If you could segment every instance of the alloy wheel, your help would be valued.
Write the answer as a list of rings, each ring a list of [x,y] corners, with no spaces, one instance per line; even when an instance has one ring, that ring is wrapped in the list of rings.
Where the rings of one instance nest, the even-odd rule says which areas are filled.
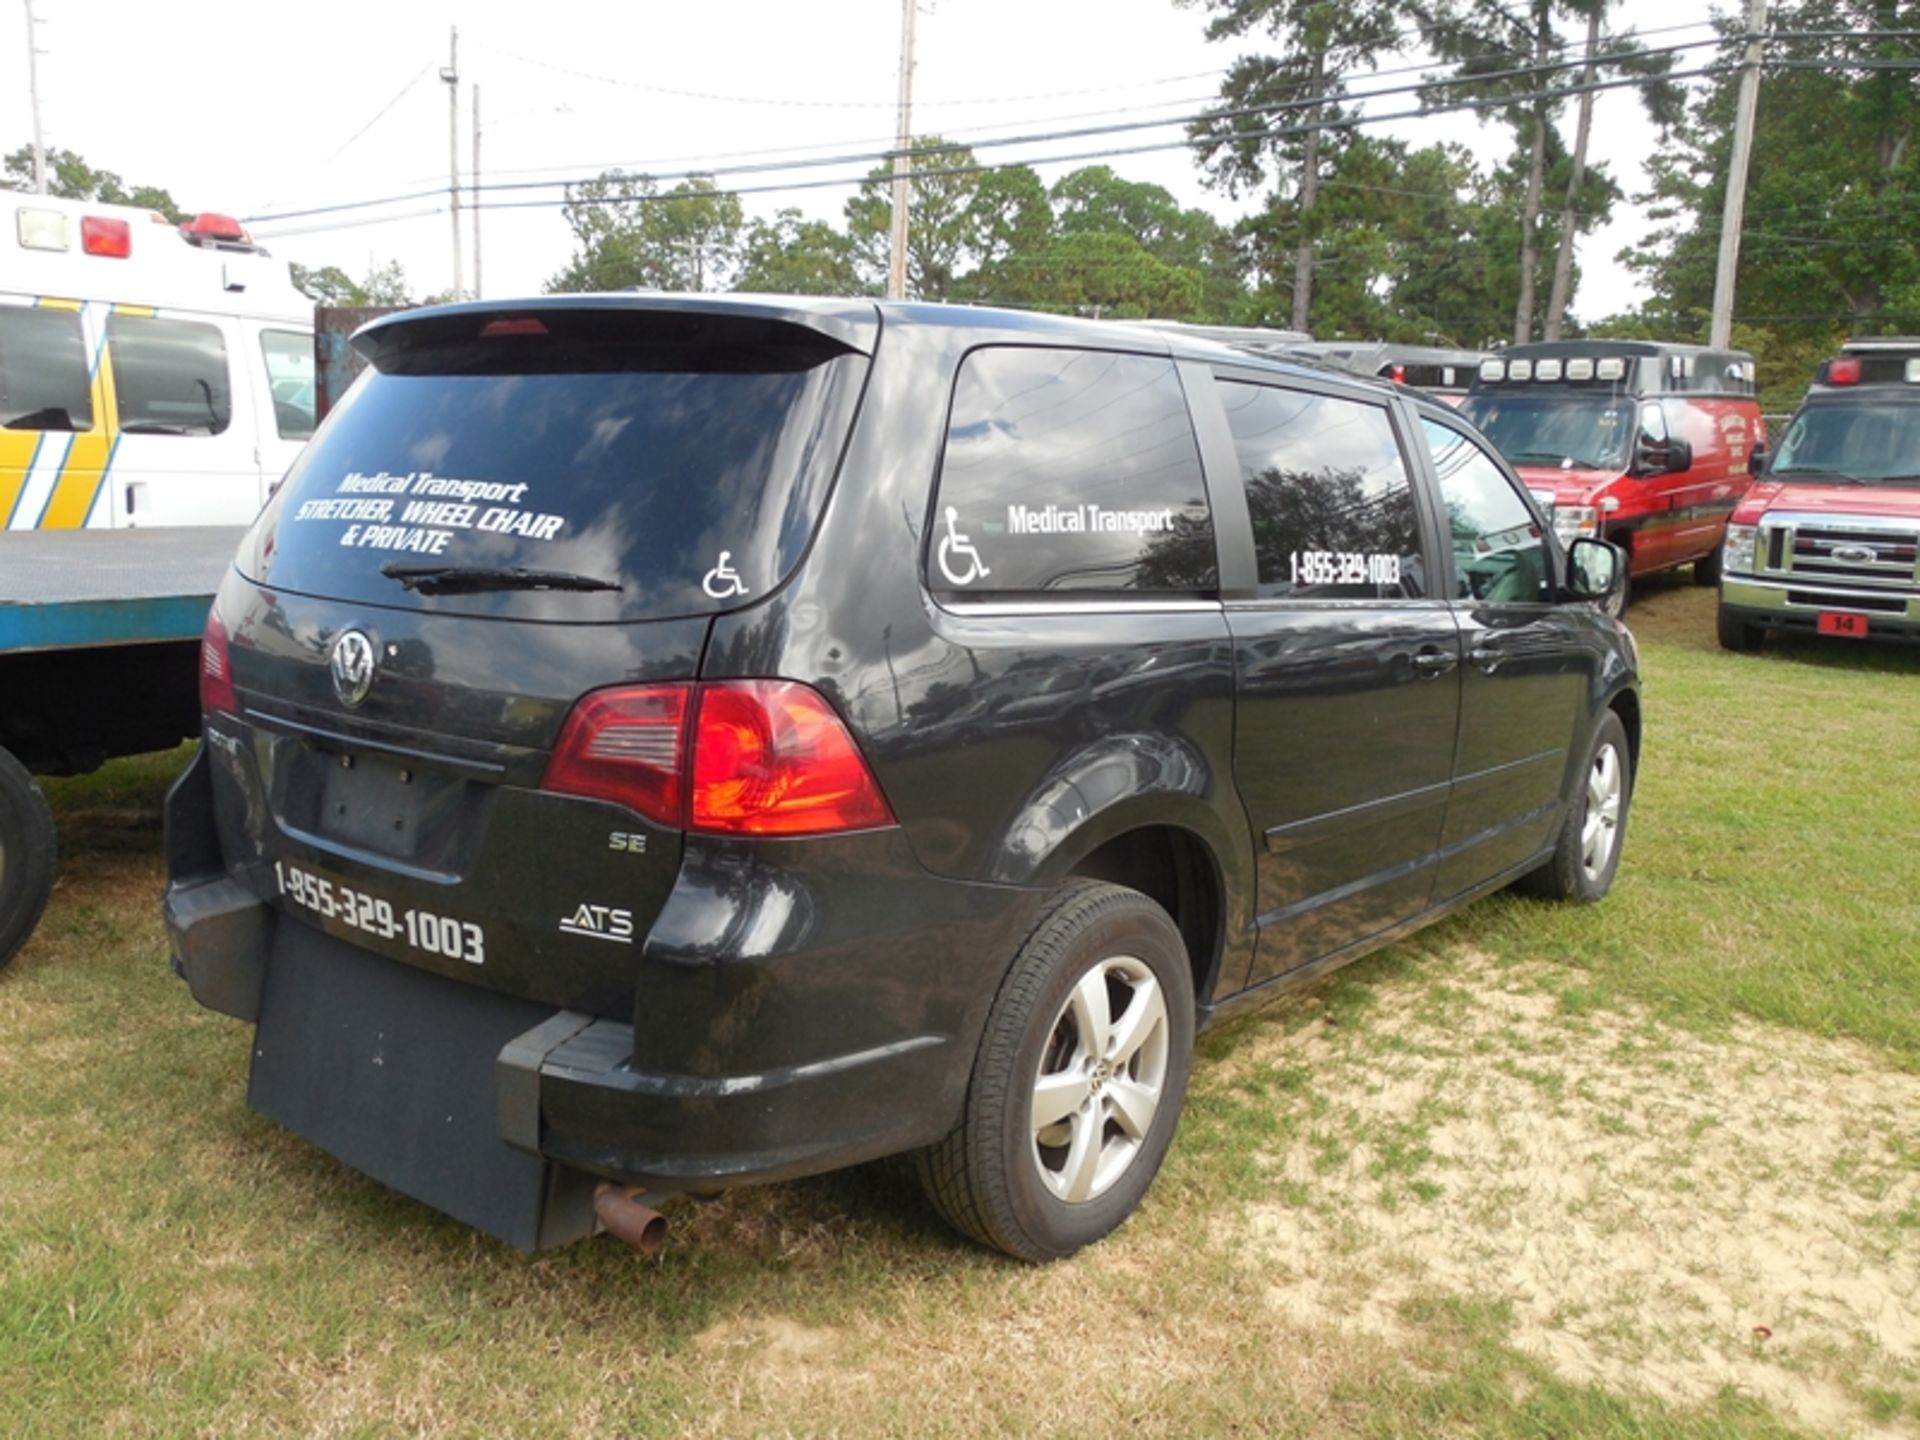
[[[1586,803],[1582,825],[1582,865],[1588,881],[1597,881],[1605,872],[1617,846],[1623,798],[1622,767],[1619,753],[1612,743],[1602,746],[1596,754],[1588,776]]]
[[[1060,1200],[1079,1204],[1100,1197],[1122,1177],[1138,1156],[1159,1107],[1169,1066],[1170,1030],[1166,1000],[1150,968],[1138,958],[1117,955],[1094,965],[1077,981],[1055,1019],[1034,1080],[1030,1117],[1032,1158],[1046,1187]]]

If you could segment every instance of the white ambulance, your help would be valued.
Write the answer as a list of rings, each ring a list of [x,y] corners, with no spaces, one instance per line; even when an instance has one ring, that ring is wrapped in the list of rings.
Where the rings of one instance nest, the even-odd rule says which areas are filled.
[[[236,221],[208,213],[180,226],[151,211],[0,191],[0,529],[17,530],[248,524],[313,431],[315,384],[311,303],[293,286],[288,266],[252,243]]]

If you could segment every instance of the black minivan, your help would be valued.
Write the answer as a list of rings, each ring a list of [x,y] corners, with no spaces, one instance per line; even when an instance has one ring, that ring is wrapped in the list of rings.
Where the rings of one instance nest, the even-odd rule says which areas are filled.
[[[1117,1227],[1140,1201],[1175,1133],[1196,1027],[1369,951],[1509,881],[1576,901],[1601,897],[1617,870],[1641,733],[1635,646],[1595,605],[1619,580],[1618,552],[1585,539],[1563,554],[1523,486],[1466,421],[1414,392],[1139,328],[962,308],[856,300],[616,295],[446,306],[376,320],[353,341],[369,364],[255,524],[216,598],[203,646],[204,747],[169,799],[167,915],[175,965],[201,1004],[255,1024],[249,1103],[387,1186],[528,1250],[607,1228],[639,1244],[658,1237],[651,1201],[914,1152],[934,1205],[975,1239],[1035,1261],[1066,1255]]]

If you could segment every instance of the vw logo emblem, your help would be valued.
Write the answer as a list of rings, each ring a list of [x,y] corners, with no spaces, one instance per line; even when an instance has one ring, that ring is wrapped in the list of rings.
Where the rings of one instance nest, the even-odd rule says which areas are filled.
[[[1842,544],[1833,546],[1830,553],[1832,559],[1849,564],[1867,564],[1878,560],[1878,552],[1874,547],[1862,544]]]
[[[373,683],[376,661],[376,653],[372,642],[364,632],[356,629],[344,632],[337,637],[331,649],[329,664],[334,692],[342,704],[351,707],[359,705],[366,697]]]

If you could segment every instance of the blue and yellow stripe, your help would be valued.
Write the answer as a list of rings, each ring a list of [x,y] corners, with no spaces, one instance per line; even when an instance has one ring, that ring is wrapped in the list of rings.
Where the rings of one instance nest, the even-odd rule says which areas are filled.
[[[0,528],[74,529],[111,523],[110,507],[101,505],[119,444],[114,373],[102,322],[92,340],[90,383],[93,420],[90,430],[60,438],[66,445],[56,476],[39,509],[30,520],[20,513],[37,465],[45,454],[49,432],[0,431],[0,518]],[[34,302],[38,307],[75,312],[87,319],[95,307],[79,300],[43,296]],[[152,317],[156,307],[114,304],[110,313]]]

